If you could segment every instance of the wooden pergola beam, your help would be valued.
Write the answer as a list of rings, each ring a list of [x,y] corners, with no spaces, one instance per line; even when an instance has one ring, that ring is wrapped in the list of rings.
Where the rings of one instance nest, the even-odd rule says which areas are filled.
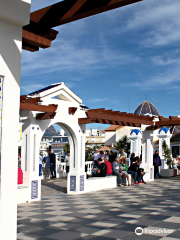
[[[40,103],[40,97],[32,98],[27,98],[27,95],[24,95],[20,96],[20,102],[23,103],[29,103],[38,104],[39,101]]]
[[[48,112],[44,113],[40,113],[36,114],[36,118],[37,120],[41,120],[54,119],[54,118],[56,114],[55,112]]]
[[[22,41],[25,43],[36,46],[36,47],[47,48],[51,46],[51,40],[48,39],[44,37],[38,35],[34,33],[28,31],[24,29],[23,32],[22,37]]]
[[[110,114],[101,114],[98,112],[87,111],[86,114],[88,118],[106,119],[107,120],[126,122],[131,123],[144,124],[149,125],[153,125],[153,124],[152,120],[148,119],[147,120],[143,119],[144,120],[135,118],[127,117],[126,116],[126,115],[121,116],[117,115],[119,116],[114,116]]]
[[[102,112],[106,109],[104,108],[101,108],[97,109],[89,109],[88,112]]]
[[[22,38],[22,48],[29,51],[34,52],[39,50],[39,48],[43,48],[44,49],[50,47],[51,47],[51,45],[52,41],[56,39],[58,32],[58,31],[51,29],[45,29],[37,23],[30,21],[30,24],[27,25],[23,27]]]
[[[57,37],[58,32],[50,28],[55,27],[84,18],[120,7],[139,2],[144,0],[65,0],[54,4],[31,13],[30,18],[30,24],[23,27],[23,42],[22,46],[24,50],[27,50],[33,52],[38,51],[40,46],[42,48],[47,48],[51,46],[51,42]]]
[[[105,110],[101,113],[106,114],[110,114],[114,111],[112,110]]]
[[[84,18],[97,14],[117,8],[142,1],[144,0],[65,0],[44,8],[36,11],[32,13],[30,19],[35,22],[40,24],[40,25],[44,26],[48,29],[54,27],[78,20]]]
[[[103,119],[103,123],[107,124],[111,124],[109,120]]]
[[[77,107],[69,107],[69,114],[70,114],[74,115],[77,110]]]
[[[27,110],[31,111],[46,112],[55,112],[57,109],[57,105],[47,105],[49,106],[42,105],[38,105],[31,103],[20,103],[20,110]]]
[[[119,111],[114,111],[110,114],[113,115],[117,116],[120,112],[121,111]]]
[[[169,120],[163,121],[155,122],[155,125],[159,127],[162,126],[167,126],[180,125],[180,118],[177,120],[173,120],[167,119]]]
[[[25,42],[24,40],[22,43],[22,49],[32,52],[34,52],[39,51],[39,47],[33,45]]]

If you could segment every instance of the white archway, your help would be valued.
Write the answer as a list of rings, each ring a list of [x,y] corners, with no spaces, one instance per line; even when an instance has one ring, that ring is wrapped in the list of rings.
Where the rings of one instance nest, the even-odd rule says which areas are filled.
[[[37,112],[24,110],[21,111],[21,117],[23,120],[22,148],[21,152],[22,164],[22,168],[24,175],[24,185],[28,190],[28,202],[42,199],[41,198],[41,180],[38,175],[39,163],[39,156],[40,142],[43,135],[46,129],[50,126],[54,124],[58,124],[64,129],[68,136],[71,149],[70,160],[70,170],[68,174],[67,193],[73,194],[77,194],[85,192],[85,181],[86,177],[85,168],[85,132],[86,124],[78,124],[78,119],[86,116],[85,111],[87,110],[81,108],[82,100],[78,97],[68,88],[62,83],[57,86],[56,85],[47,90],[43,91],[38,91],[38,94],[30,95],[32,97],[40,97],[43,102],[43,105],[56,104],[58,107],[54,119],[38,120],[36,117]],[[73,106],[76,110],[74,114],[73,114],[68,110]],[[51,97],[57,97],[56,99]]]

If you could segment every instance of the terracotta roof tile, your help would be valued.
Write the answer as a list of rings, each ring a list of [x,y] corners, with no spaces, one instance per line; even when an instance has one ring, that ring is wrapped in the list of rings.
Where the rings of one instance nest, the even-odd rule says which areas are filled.
[[[120,125],[112,125],[106,129],[104,130],[107,131],[114,131],[120,127],[122,126]]]

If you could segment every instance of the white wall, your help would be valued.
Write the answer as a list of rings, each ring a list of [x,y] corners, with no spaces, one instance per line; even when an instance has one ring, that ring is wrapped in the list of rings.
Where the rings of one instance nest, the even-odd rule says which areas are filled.
[[[122,127],[120,129],[116,130],[116,141],[117,141],[122,138],[122,137],[126,135],[127,136],[129,136],[131,131],[134,129],[139,129],[141,128],[133,127],[126,126]]]
[[[18,140],[19,118],[19,109],[20,87],[21,66],[22,26],[29,23],[30,3],[19,0],[1,0],[0,3],[0,68],[0,75],[5,75],[3,94],[3,100],[2,133],[2,145],[1,154],[2,160],[1,171],[1,194],[2,196],[0,210],[0,235],[1,240],[12,240],[16,239],[17,227],[17,170],[18,164],[17,160],[18,154]],[[11,137],[11,144],[9,141],[9,137]]]
[[[116,132],[114,131],[110,132],[112,131],[106,131],[105,134],[105,145],[112,145],[112,143],[115,144],[116,140]]]

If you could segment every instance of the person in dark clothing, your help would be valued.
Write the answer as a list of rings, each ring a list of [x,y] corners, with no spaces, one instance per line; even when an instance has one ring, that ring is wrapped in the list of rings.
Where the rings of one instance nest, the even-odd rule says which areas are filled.
[[[116,157],[115,152],[111,151],[110,151],[109,157],[109,161],[111,164],[115,161]]]
[[[55,168],[56,164],[56,155],[55,155],[53,150],[52,149],[49,156],[50,158],[50,166],[51,176],[52,174],[51,178],[56,178],[56,166]]]
[[[161,160],[159,155],[159,151],[157,150],[156,150],[154,155],[153,156],[154,173],[154,179],[156,177],[156,173],[158,177],[161,178],[162,178],[162,177],[159,172],[159,166],[161,166]]]
[[[144,169],[139,167],[138,174],[137,180],[138,179],[139,179],[141,172],[144,172],[144,175],[141,176],[141,182],[139,183],[143,183],[146,184],[146,183],[143,178],[145,174]],[[137,161],[136,159],[136,163],[138,160],[142,162],[142,155],[141,153],[140,158],[138,157],[136,157]],[[137,158],[138,158],[138,159],[137,160]]]
[[[130,165],[131,164],[136,161],[135,154],[136,153],[131,153],[130,161]]]
[[[137,160],[137,162],[132,163],[128,169],[128,174],[132,174],[134,178],[134,184],[137,185],[140,183],[144,183],[142,181],[142,177],[144,174],[144,172],[140,172],[140,170],[139,171],[139,166],[142,162],[141,160]],[[138,173],[140,173],[139,176],[138,183],[137,180]]]
[[[105,177],[107,173],[107,167],[105,163],[101,161],[103,160],[100,158],[99,157],[98,162],[99,166],[97,172],[96,170],[96,175],[95,173],[94,177]]]

